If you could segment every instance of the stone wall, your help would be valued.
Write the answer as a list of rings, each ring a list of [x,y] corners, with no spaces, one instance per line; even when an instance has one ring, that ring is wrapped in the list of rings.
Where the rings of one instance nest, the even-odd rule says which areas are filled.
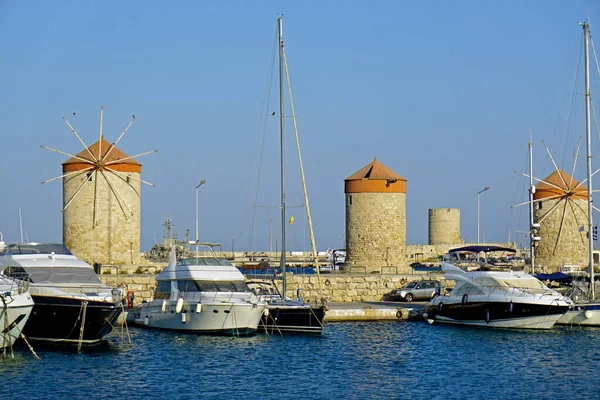
[[[407,265],[406,258],[406,193],[373,193],[346,193],[346,238],[347,262],[351,265],[363,266],[367,268],[367,272],[379,272],[382,266],[398,266]]]
[[[536,248],[536,266],[540,272],[554,272],[559,271],[563,263],[580,265],[585,268],[588,264],[587,227],[587,201],[578,199],[565,201],[561,198],[561,204],[553,209],[557,200],[540,201],[534,211],[535,221],[539,221],[544,218],[540,223],[539,234],[541,240]],[[580,227],[584,227],[584,231],[580,231]],[[565,211],[565,203],[567,206]]]
[[[404,274],[338,275],[321,275],[321,292],[319,292],[318,276],[314,275],[290,275],[287,280],[287,295],[292,298],[296,298],[299,292],[304,301],[318,302],[322,297],[331,302],[382,301],[382,295],[394,289],[401,287],[407,282],[428,279],[436,279],[441,280],[444,286],[454,286],[454,281],[444,281],[442,275],[412,274]],[[154,291],[156,274],[141,274],[113,275],[103,274],[99,276],[103,282],[114,289],[122,283],[126,284],[127,290],[133,290],[135,294],[135,304],[137,305],[144,300],[151,301]],[[279,288],[281,291],[281,281],[275,281]]]
[[[140,244],[140,174],[131,172],[125,173],[133,178],[123,178],[130,182],[122,180],[110,173],[99,174],[92,173],[88,178],[87,173],[77,174],[64,178],[63,185],[63,203],[65,204],[74,196],[86,179],[90,180],[88,181],[63,213],[63,241],[76,256],[92,265],[96,263],[105,264],[139,264]],[[106,181],[105,176],[109,179],[115,190],[124,200],[123,209]],[[96,206],[96,225],[94,228],[94,208]],[[96,191],[96,202],[94,195]]]

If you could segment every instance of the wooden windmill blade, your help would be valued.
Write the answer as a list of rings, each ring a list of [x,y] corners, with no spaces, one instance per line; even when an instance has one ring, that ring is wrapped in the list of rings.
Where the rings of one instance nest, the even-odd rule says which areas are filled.
[[[69,198],[64,200],[63,213],[84,192],[88,182],[94,181],[92,192],[93,199],[91,208],[92,220],[92,228],[97,228],[101,215],[100,208],[101,196],[113,197],[126,220],[134,213],[131,205],[127,204],[126,196],[121,193],[122,190],[133,190],[139,199],[139,191],[132,181],[151,186],[156,186],[133,175],[133,173],[141,173],[141,164],[136,160],[140,157],[156,152],[156,150],[140,153],[133,156],[128,156],[116,147],[123,138],[135,120],[135,115],[113,144],[105,140],[103,129],[104,117],[104,106],[100,110],[99,139],[96,143],[88,146],[67,119],[63,118],[69,129],[85,149],[75,155],[46,146],[41,147],[57,153],[70,157],[63,165],[63,174],[41,182],[46,183],[60,179],[69,180],[78,179],[85,174],[85,178],[77,187],[74,193]],[[115,182],[120,182],[120,186],[126,186],[120,189]],[[117,181],[112,181],[111,176]]]

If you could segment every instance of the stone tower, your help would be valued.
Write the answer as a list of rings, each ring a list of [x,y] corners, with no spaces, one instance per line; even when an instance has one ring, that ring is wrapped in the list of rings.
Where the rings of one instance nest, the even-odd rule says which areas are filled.
[[[542,200],[535,203],[534,210],[534,221],[539,222],[540,226],[538,235],[541,239],[536,248],[536,264],[545,272],[558,271],[563,263],[576,264],[586,267],[588,263],[587,226],[587,188],[576,181],[563,171],[559,169],[545,178],[543,182],[535,187],[534,200]]]
[[[141,164],[118,149],[101,137],[100,140],[62,164],[63,174],[68,174],[63,180],[63,240],[67,247],[78,257],[91,264],[95,263],[115,265],[139,265],[140,243],[140,192]],[[102,163],[97,162],[108,154]]]
[[[346,227],[346,239],[347,261],[351,266],[365,266],[368,272],[379,272],[383,266],[400,266],[405,264],[406,240],[406,186],[407,180],[383,165],[376,159],[349,177],[345,179]]]
[[[460,236],[460,209],[456,208],[434,208],[429,209],[428,228],[429,233],[428,238],[429,245],[458,244],[462,242]]]

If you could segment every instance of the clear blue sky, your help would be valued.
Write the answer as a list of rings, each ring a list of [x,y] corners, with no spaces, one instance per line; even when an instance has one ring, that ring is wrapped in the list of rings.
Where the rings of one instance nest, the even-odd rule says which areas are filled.
[[[269,68],[277,14],[284,12],[284,32],[318,248],[340,247],[345,228],[343,180],[377,157],[382,163],[407,179],[407,243],[427,243],[427,209],[437,207],[461,208],[463,238],[476,241],[476,192],[489,185],[492,189],[481,196],[482,239],[501,242],[527,228],[527,210],[510,210],[525,197],[524,180],[512,170],[525,170],[529,129],[534,137],[537,177],[553,172],[540,140],[544,138],[565,170],[571,171],[571,155],[582,130],[568,121],[569,133],[558,117],[571,107],[577,111],[560,118],[580,120],[580,96],[573,101],[572,87],[582,33],[578,23],[589,16],[593,34],[600,19],[600,7],[593,1],[539,1],[445,1],[215,2],[193,1],[4,1],[0,3],[0,92],[1,172],[0,230],[8,243],[20,240],[18,210],[22,208],[24,228],[30,241],[60,241],[62,237],[62,182],[41,185],[40,181],[60,175],[64,157],[40,148],[41,143],[74,154],[82,148],[61,119],[65,115],[89,145],[98,139],[99,106],[105,106],[105,137],[113,142],[135,113],[137,120],[118,147],[131,155],[158,148],[158,153],[141,158],[144,179],[157,185],[142,188],[142,249],[149,249],[163,234],[162,222],[170,216],[180,237],[195,230],[194,188],[202,178],[208,183],[200,189],[200,239],[221,242],[228,249],[234,236],[237,250],[247,250],[251,196],[248,187],[257,134],[260,106]],[[267,145],[261,203],[277,205],[276,142]],[[297,222],[289,233],[288,248],[300,250],[309,248],[300,210],[292,209]],[[268,219],[264,209],[257,214],[255,243],[260,251],[268,248]],[[290,205],[300,204],[297,178],[290,148]],[[272,210],[274,232],[279,226],[277,210]],[[578,167],[575,178],[583,179],[584,170]],[[266,139],[276,141],[275,129]]]

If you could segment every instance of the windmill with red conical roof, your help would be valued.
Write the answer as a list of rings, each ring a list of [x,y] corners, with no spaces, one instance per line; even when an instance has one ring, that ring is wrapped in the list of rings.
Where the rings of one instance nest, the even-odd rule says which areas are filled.
[[[83,147],[82,151],[75,155],[45,146],[41,147],[71,157],[62,164],[62,175],[42,182],[42,184],[63,178],[63,241],[74,254],[91,264],[95,263],[119,265],[139,263],[141,184],[154,185],[141,179],[141,165],[135,158],[156,152],[156,150],[129,156],[116,147],[135,120],[135,115],[115,142],[110,144],[103,136],[103,121],[104,107],[100,109],[100,139],[88,147],[66,118],[62,118]]]

